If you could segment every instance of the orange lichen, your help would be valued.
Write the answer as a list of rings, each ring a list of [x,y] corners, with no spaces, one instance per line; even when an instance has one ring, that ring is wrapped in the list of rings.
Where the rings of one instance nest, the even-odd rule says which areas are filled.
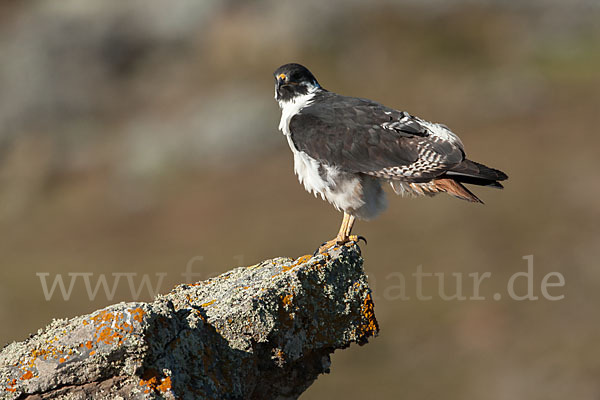
[[[163,393],[170,389],[171,389],[171,379],[168,375],[166,378],[164,378],[159,386],[157,386],[157,389]]]
[[[273,349],[273,354],[272,358],[276,364],[280,367],[283,367],[285,364],[285,353],[279,348],[275,348],[277,349]]]
[[[290,306],[292,304],[292,300],[293,296],[290,294],[286,295],[282,298],[282,303],[286,306]]]
[[[90,318],[90,320],[94,322],[95,324],[99,324],[103,322],[109,322],[114,320],[115,316],[111,313],[105,310],[102,310],[96,315]]]
[[[125,322],[121,325],[120,329],[131,332],[133,331],[133,325],[130,324],[126,322]]]
[[[145,390],[144,388],[144,393],[150,393],[150,392],[152,389],[153,391],[157,384],[157,380],[156,377],[152,377],[152,378],[148,380],[144,380],[142,379],[139,384],[141,386],[146,386]]]
[[[20,363],[27,366],[29,368],[33,368],[37,359],[42,358],[40,359],[46,360],[50,357],[56,359],[62,356],[65,352],[65,350],[52,345],[51,345],[44,349],[32,349],[30,356],[31,357],[28,361],[22,360]]]
[[[27,370],[20,378],[20,380],[28,380],[34,377],[33,373],[29,370]]]
[[[146,386],[150,388],[150,389],[154,389],[158,384],[158,373],[159,372],[154,369],[150,368],[150,369],[145,370],[141,377],[139,384],[139,386]]]
[[[11,392],[15,392],[16,390],[17,389],[13,387],[16,385],[16,378],[11,379],[13,380],[8,380],[7,385],[8,386],[4,389],[7,391]]]
[[[216,300],[212,300],[206,303],[201,304],[201,307],[206,307],[212,305],[214,303],[215,303]]]
[[[99,333],[97,338],[97,342],[102,342],[106,344],[112,344],[116,341],[120,341],[123,337],[118,333],[114,330],[108,327],[104,327]]]
[[[149,393],[152,391],[156,391],[165,392],[171,389],[171,379],[169,375],[161,379],[158,372],[154,369],[147,369],[143,374],[139,382],[139,386],[144,387],[144,393]]]
[[[283,272],[288,271],[301,264],[305,263],[311,259],[313,257],[310,255],[303,255],[295,260],[289,267],[285,266],[282,267]]]
[[[127,338],[127,334],[134,333],[134,326],[136,322],[140,324],[143,322],[144,310],[140,307],[136,308],[130,309],[125,312],[111,312],[107,310],[102,310],[92,317],[90,317],[88,321],[84,321],[84,326],[92,322],[95,326],[95,330],[93,340],[88,341],[83,344],[87,349],[93,349],[93,342],[102,343],[110,345],[114,344],[121,345]],[[89,354],[92,356],[95,352]]]
[[[194,310],[194,313],[204,322],[206,322],[206,318],[203,316],[199,310]]]
[[[58,342],[59,338],[56,337],[45,341],[47,345],[41,348],[37,348],[31,349],[30,353],[15,363],[15,367],[18,367],[23,373],[19,379],[22,380],[27,380],[38,377],[36,374],[37,364],[39,360],[50,361],[54,361],[59,364],[66,362],[71,355],[78,352],[75,348],[70,348],[65,346],[48,344],[51,343]],[[68,335],[67,331],[61,331],[61,337]],[[83,342],[79,347],[86,346]]]
[[[144,312],[142,308],[138,307],[138,308],[128,310],[132,315],[133,320],[138,321],[136,322],[142,323],[144,314]]]
[[[293,294],[288,294],[280,298],[282,302],[283,307],[279,308],[279,318],[283,326],[287,328],[291,327],[293,324],[294,316],[294,312],[289,312],[285,309],[288,308],[292,305]]]
[[[359,337],[363,340],[367,338],[376,334],[379,330],[378,323],[375,317],[374,308],[374,304],[370,293],[367,293],[361,307],[361,313],[363,318],[364,318],[363,322],[359,325],[358,330]]]

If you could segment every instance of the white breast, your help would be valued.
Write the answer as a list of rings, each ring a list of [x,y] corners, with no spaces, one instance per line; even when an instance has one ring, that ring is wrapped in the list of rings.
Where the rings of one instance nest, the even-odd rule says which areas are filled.
[[[291,118],[300,112],[304,108],[311,104],[315,95],[314,91],[312,91],[307,94],[298,96],[290,101],[280,101],[279,104],[282,110],[282,114],[279,126],[279,128],[286,136],[290,135],[289,125]]]
[[[289,126],[291,119],[296,115],[304,108],[312,103],[314,96],[314,92],[309,92],[308,94],[299,96],[290,101],[279,101],[282,112],[279,128],[286,137],[289,145],[294,155],[294,170],[300,181],[304,185],[306,190],[316,195],[318,192],[322,197],[324,191],[328,184],[319,174],[319,163],[305,153],[298,150],[293,143]]]

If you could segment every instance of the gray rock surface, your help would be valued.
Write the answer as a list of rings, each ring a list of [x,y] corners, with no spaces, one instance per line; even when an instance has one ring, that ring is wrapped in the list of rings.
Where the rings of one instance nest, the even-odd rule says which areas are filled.
[[[67,320],[56,320],[25,341],[8,345],[0,352],[0,399],[108,399],[123,398],[156,399],[295,399],[322,373],[329,372],[330,355],[334,350],[346,348],[353,342],[363,344],[378,331],[371,294],[362,266],[363,261],[357,244],[349,244],[315,256],[304,256],[297,259],[279,258],[232,270],[214,278],[191,285],[182,285],[151,303],[120,303],[87,315]]]

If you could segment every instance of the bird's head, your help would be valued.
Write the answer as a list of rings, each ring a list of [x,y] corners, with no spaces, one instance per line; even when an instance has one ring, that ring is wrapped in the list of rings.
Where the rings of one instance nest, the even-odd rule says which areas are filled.
[[[284,102],[293,102],[297,97],[311,93],[321,88],[315,77],[313,75],[307,68],[299,64],[291,63],[280,66],[274,73],[275,83],[275,98],[280,104]]]

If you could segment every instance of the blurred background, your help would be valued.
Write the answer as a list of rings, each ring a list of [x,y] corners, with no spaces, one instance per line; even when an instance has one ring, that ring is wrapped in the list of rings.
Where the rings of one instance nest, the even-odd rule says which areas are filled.
[[[292,155],[278,127],[279,110],[273,98],[273,72],[281,63],[298,62],[310,67],[324,87],[343,94],[370,98],[429,120],[444,122],[463,138],[469,158],[506,171],[510,177],[505,190],[473,189],[487,204],[481,207],[444,196],[415,200],[389,195],[389,210],[374,222],[358,222],[354,231],[369,238],[362,247],[382,333],[365,347],[354,346],[333,356],[331,374],[320,377],[301,398],[452,399],[600,399],[599,289],[600,198],[598,114],[600,110],[600,5],[596,0],[548,1],[328,1],[179,1],[137,0],[125,2],[64,0],[0,2],[0,345],[26,337],[55,318],[73,317],[119,301],[133,301],[131,291],[123,281],[110,300],[102,291],[91,301],[81,280],[75,283],[68,302],[58,292],[46,301],[38,273],[49,273],[49,285],[57,274],[82,273],[106,274],[134,272],[156,283],[158,273],[167,273],[158,291],[164,293],[188,279],[181,274],[193,270],[193,281],[276,256],[299,257],[336,234],[342,216],[326,203],[307,194],[294,176]],[[472,295],[466,274],[491,272],[480,292],[487,300],[418,301],[411,276],[420,264],[425,272],[444,273],[451,293],[452,273],[464,274],[463,291]],[[538,301],[493,300],[491,293],[504,293],[510,276],[527,269],[526,255],[534,255],[533,284]],[[562,301],[541,298],[540,283],[549,272],[561,272],[566,286],[551,288],[551,295],[566,295]],[[408,301],[398,297],[399,273],[406,277]],[[423,291],[435,295],[438,281],[428,280]],[[139,300],[151,300],[146,289]],[[528,288],[520,279],[519,294]]]

